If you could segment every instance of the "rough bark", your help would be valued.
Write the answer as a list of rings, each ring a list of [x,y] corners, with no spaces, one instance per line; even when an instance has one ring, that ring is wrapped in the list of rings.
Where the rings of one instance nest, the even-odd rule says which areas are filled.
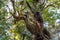
[[[35,11],[29,4],[30,3],[26,2],[27,5],[30,9],[34,16],[33,19],[34,17],[34,24],[31,24],[28,20],[28,15],[23,15],[19,14],[17,17],[16,14],[12,14],[12,15],[15,19],[16,21],[23,20],[24,20],[27,28],[31,33],[33,36],[34,34],[34,40],[49,40],[50,36],[50,33],[44,28],[43,27],[43,19],[40,12]]]

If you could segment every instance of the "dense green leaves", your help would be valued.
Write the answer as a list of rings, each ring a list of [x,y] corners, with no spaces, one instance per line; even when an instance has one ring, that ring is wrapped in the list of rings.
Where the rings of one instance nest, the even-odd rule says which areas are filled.
[[[5,4],[3,1],[4,0],[0,0],[0,8],[1,8],[6,5]]]

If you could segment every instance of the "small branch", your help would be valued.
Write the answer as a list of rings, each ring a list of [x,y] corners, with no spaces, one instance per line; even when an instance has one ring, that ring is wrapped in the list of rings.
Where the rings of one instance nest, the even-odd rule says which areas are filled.
[[[45,9],[49,7],[49,6],[56,7],[56,6],[52,4],[47,4],[49,5],[46,5]]]
[[[1,21],[7,20],[11,18],[13,16],[9,17],[10,18],[0,20]]]
[[[8,7],[10,15],[11,13],[12,15],[12,13],[9,7],[7,6],[9,5],[5,5]]]
[[[32,13],[35,13],[33,8],[31,7],[27,1],[26,2],[27,6],[28,6]]]
[[[59,2],[60,1],[54,1],[56,2],[51,3],[53,2],[49,3],[50,4],[46,3],[47,4],[49,5],[46,5],[45,9],[46,8],[50,6],[55,7],[57,6],[53,5]]]
[[[16,13],[15,4],[14,0],[10,0],[12,4],[14,11],[14,15]]]
[[[25,34],[22,35],[22,40],[26,39],[25,38]]]
[[[45,4],[46,0],[40,0],[41,5],[42,4]]]

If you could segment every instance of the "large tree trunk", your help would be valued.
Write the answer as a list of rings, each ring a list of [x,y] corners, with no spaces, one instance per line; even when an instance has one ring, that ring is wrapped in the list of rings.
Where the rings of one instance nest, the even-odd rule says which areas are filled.
[[[41,15],[41,13],[36,11],[34,11],[34,9],[29,4],[28,2],[26,2],[27,3],[27,5],[30,9],[32,13],[34,14],[34,20],[35,20],[35,23],[36,25],[35,26],[36,26],[36,29],[34,31],[33,28],[30,30],[30,29],[27,29],[30,30],[30,31],[33,30],[32,33],[34,35],[34,40],[49,40],[50,37],[50,33],[45,28],[43,28],[43,19]],[[27,28],[30,28],[31,26]],[[33,33],[35,31],[35,33]],[[29,24],[28,25],[29,25]]]

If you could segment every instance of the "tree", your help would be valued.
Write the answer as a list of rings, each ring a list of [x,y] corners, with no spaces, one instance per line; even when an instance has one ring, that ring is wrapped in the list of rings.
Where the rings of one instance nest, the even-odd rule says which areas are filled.
[[[25,40],[32,40],[33,38],[31,37],[32,35],[34,36],[34,40],[38,40],[39,39],[39,40],[43,40],[44,39],[45,40],[46,39],[47,40],[47,38],[48,38],[48,40],[49,40],[50,37],[49,36],[51,35],[47,35],[47,33],[50,33],[43,27],[44,23],[48,23],[49,26],[48,29],[50,29],[51,31],[50,26],[52,26],[52,29],[55,28],[55,21],[56,21],[56,19],[59,19],[60,17],[59,17],[59,14],[56,13],[56,12],[54,12],[53,10],[57,10],[59,8],[59,5],[60,3],[59,3],[60,2],[59,0],[53,0],[51,1],[51,0],[22,0],[20,1],[20,0],[16,0],[15,2],[14,0],[11,0],[10,1],[8,0],[8,1],[1,0],[0,3],[1,6],[0,6],[1,13],[0,14],[1,14],[0,20],[1,19],[1,22],[0,22],[1,24],[0,25],[2,25],[3,27],[1,27],[1,31],[0,32],[1,35],[4,32],[5,35],[6,35],[6,38],[8,36],[8,38],[6,40],[24,40],[25,39]],[[11,10],[9,6],[10,4],[7,4],[7,2],[8,2],[13,4],[11,4],[12,5],[12,9]],[[58,15],[58,16],[54,16],[54,15]],[[5,28],[7,31],[5,32]],[[46,31],[48,32],[46,33]],[[21,37],[23,38],[21,39]],[[3,40],[2,38],[1,40]],[[53,8],[51,9],[51,8]],[[6,9],[8,9],[6,10]],[[2,11],[4,11],[2,12]],[[7,18],[7,17],[9,17]],[[5,26],[7,26],[5,27]],[[26,29],[26,28],[28,28]],[[29,29],[27,30],[27,29]],[[11,34],[13,34],[11,35]],[[12,35],[14,35],[12,36]],[[29,39],[29,38],[31,38]],[[8,10],[8,11],[7,10]],[[6,23],[7,22],[7,23]],[[4,26],[3,25],[4,25]],[[53,27],[54,26],[54,27]],[[7,29],[6,28],[7,28]],[[29,30],[29,31],[28,30]],[[48,36],[48,37],[47,36]],[[2,37],[3,38],[3,37]],[[42,38],[41,37],[42,37]],[[48,37],[49,37],[49,38]],[[5,39],[5,38],[4,38]]]

